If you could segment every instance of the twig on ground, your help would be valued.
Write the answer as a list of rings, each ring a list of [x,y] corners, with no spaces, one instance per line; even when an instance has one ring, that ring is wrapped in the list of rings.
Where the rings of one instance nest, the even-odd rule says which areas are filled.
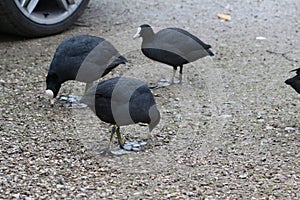
[[[284,57],[285,59],[289,61],[296,62],[298,63],[299,61],[295,59],[290,58],[286,55],[292,51],[289,51],[282,53],[269,50],[266,50],[268,53],[280,55]]]

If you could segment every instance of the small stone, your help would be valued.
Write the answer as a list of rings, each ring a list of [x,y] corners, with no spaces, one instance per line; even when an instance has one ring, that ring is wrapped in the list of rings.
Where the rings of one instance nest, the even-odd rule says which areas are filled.
[[[100,197],[106,197],[107,195],[107,193],[106,192],[102,192],[100,195]]]
[[[283,130],[288,131],[294,131],[296,129],[292,127],[285,127],[285,129]]]
[[[176,118],[179,119],[181,119],[182,115],[180,114],[176,114]]]
[[[173,135],[173,131],[168,131],[169,136],[170,135]]]
[[[268,126],[270,125],[266,126],[266,130],[271,130],[275,128],[272,126]]]
[[[260,122],[264,122],[266,120],[263,119],[259,119],[256,121]]]
[[[84,193],[80,193],[76,195],[76,198],[86,197],[87,195]]]
[[[248,178],[248,174],[243,174],[239,175],[239,178],[244,179]]]
[[[223,115],[220,117],[225,118],[231,118],[233,116],[231,115]]]
[[[257,35],[256,40],[266,40],[266,37],[260,36],[258,36]]]
[[[17,199],[21,198],[20,197],[20,194],[18,193],[19,194],[14,194],[11,196]]]
[[[237,102],[235,101],[228,101],[224,102],[224,104],[235,104]]]
[[[64,187],[64,185],[58,184],[55,186],[59,189],[65,188]]]
[[[152,196],[152,193],[148,191],[146,191],[143,193],[147,196]]]
[[[167,138],[166,138],[162,140],[164,141],[162,142],[168,143],[171,141]]]
[[[133,193],[133,197],[134,196],[140,195],[140,192],[137,192]]]

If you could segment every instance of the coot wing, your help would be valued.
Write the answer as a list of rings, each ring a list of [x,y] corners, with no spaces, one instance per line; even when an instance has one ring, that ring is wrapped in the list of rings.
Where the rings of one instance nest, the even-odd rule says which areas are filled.
[[[187,32],[183,30],[181,31],[177,31],[182,29],[172,28],[169,28],[161,30],[155,34],[153,40],[146,42],[142,44],[142,48],[146,48],[161,49],[166,51],[171,52],[183,58],[189,62],[192,62],[202,57],[209,55],[209,54],[205,48],[206,46],[201,46],[205,43],[199,43],[193,38],[197,38],[195,36],[191,37],[190,34],[184,34],[189,32]]]

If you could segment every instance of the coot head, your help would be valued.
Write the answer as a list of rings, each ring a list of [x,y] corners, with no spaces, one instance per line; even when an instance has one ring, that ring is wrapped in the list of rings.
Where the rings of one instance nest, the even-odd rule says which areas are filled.
[[[137,32],[134,36],[133,38],[135,38],[133,39],[141,37],[144,38],[148,38],[154,35],[154,34],[153,30],[151,26],[147,24],[142,24],[144,25],[139,26],[137,30]]]
[[[296,71],[296,73],[297,75],[291,78],[286,80],[285,83],[291,86],[296,92],[300,94],[300,68],[293,70],[290,72]]]

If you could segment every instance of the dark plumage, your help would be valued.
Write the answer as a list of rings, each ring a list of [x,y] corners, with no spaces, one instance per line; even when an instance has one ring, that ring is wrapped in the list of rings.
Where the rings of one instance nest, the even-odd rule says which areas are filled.
[[[122,148],[124,143],[119,131],[120,126],[138,123],[145,123],[149,124],[149,129],[150,131],[159,123],[160,119],[160,114],[156,106],[155,100],[153,95],[147,85],[141,81],[133,78],[125,77],[116,77],[98,83],[98,84],[90,88],[86,94],[81,100],[81,102],[87,104],[101,120],[107,123],[114,125],[112,129],[111,137],[108,149],[110,152],[110,147],[114,133],[117,133],[119,143]]]
[[[99,37],[87,35],[79,35],[77,36],[73,36],[64,40],[58,47],[56,51],[50,66],[46,80],[46,94],[51,98],[55,98],[60,90],[61,84],[69,80],[75,80],[87,83],[87,87],[94,81],[104,76],[120,64],[124,64],[128,61],[122,56],[121,56],[111,43],[104,39]]]
[[[296,76],[295,76],[292,78],[286,80],[285,83],[291,86],[296,92],[300,94],[300,68],[296,69],[295,69],[290,72],[296,71]]]
[[[178,28],[166,28],[154,33],[150,25],[144,24],[139,27],[137,32],[134,38],[141,37],[143,39],[141,48],[144,55],[153,60],[172,66],[174,70],[173,69],[172,83],[174,80],[174,78],[177,67],[180,67],[180,83],[182,80],[182,75],[183,65],[197,60],[203,57],[208,56],[214,56],[213,52],[210,50],[211,46],[205,43],[195,36],[188,32],[182,29]]]

